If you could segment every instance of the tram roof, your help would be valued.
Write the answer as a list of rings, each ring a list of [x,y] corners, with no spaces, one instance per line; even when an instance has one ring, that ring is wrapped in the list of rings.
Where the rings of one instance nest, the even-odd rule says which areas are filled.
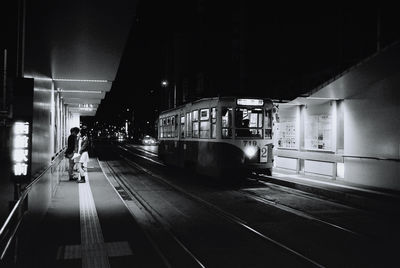
[[[178,106],[177,107],[162,111],[160,114],[163,114],[168,113],[172,111],[181,109],[187,106],[187,105],[191,105],[196,104],[201,102],[210,101],[233,101],[239,98],[248,99],[257,99],[270,100],[271,102],[273,101],[269,98],[253,97],[245,97],[239,96],[241,97],[227,96],[218,96],[220,97],[215,97],[203,98],[189,102],[183,104]]]

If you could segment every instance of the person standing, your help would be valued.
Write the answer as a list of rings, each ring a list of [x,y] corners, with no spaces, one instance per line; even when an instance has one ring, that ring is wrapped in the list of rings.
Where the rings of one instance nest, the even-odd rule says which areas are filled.
[[[75,163],[72,157],[73,157],[74,153],[77,153],[78,145],[77,135],[79,132],[79,128],[75,127],[70,129],[70,134],[68,138],[68,143],[67,148],[65,152],[65,157],[69,159],[69,168],[68,170],[69,180],[76,180],[76,177],[74,177],[74,167]]]
[[[79,151],[80,157],[78,165],[79,172],[80,174],[80,178],[76,181],[79,183],[85,183],[86,181],[87,169],[87,165],[89,161],[89,157],[88,153],[89,147],[89,142],[86,129],[81,129],[80,134],[81,132],[81,136],[79,142]]]

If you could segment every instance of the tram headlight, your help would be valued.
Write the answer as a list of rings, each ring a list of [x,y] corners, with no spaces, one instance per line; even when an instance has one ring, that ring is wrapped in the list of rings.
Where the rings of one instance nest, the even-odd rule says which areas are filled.
[[[252,158],[256,155],[257,151],[257,147],[253,146],[246,146],[244,149],[245,154],[248,158]]]

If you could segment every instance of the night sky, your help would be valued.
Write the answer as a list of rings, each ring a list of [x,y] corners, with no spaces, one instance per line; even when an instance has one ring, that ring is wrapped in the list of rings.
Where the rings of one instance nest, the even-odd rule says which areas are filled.
[[[326,4],[319,6],[289,6],[255,5],[242,1],[213,1],[209,0],[187,1],[156,1],[146,0],[139,3],[132,28],[118,72],[111,91],[102,102],[96,116],[96,120],[116,120],[127,115],[126,110],[134,111],[137,125],[150,121],[152,125],[160,110],[166,109],[165,99],[160,80],[167,79],[177,85],[178,97],[178,104],[183,103],[181,92],[186,92],[186,101],[220,95],[241,95],[265,97],[284,100],[290,100],[304,94],[365,58],[377,52],[378,24],[380,31],[379,45],[382,49],[400,38],[400,19],[395,8],[371,6],[367,7],[348,7]]]

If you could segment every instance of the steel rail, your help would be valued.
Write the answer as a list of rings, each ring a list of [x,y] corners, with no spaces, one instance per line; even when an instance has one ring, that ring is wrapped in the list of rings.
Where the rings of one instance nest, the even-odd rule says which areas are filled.
[[[245,192],[244,190],[239,190],[238,192],[252,199],[270,206],[272,206],[296,215],[300,217],[320,223],[328,226],[351,234],[352,235],[359,237],[359,238],[368,239],[368,237],[357,232],[349,229],[348,228],[337,225],[316,217],[303,211],[278,203],[267,199],[267,198],[256,195],[258,194]]]
[[[177,191],[182,193],[186,195],[192,199],[202,204],[206,207],[211,208],[214,213],[215,214],[246,229],[258,237],[275,245],[287,251],[313,265],[319,267],[325,267],[325,266],[311,259],[297,251],[263,234],[250,226],[243,220],[219,208],[205,200],[194,195],[188,192],[182,188],[171,183],[160,176],[154,173],[125,157],[121,156],[127,163],[138,169],[143,171],[152,176],[162,181]],[[133,154],[138,155],[132,152],[130,152]]]
[[[110,170],[113,174],[117,181],[127,194],[132,198],[134,198],[147,213],[160,224],[160,225],[172,238],[200,267],[204,268],[206,267],[176,236],[172,231],[170,224],[166,222],[158,212],[153,208],[134,190],[130,187],[128,182],[115,171],[113,167],[107,162],[106,162]],[[163,256],[163,260],[168,263],[168,267],[172,267],[166,257],[162,254],[161,250],[157,245],[158,251]],[[151,240],[153,246],[157,244],[151,238]],[[151,237],[149,233],[150,239]],[[168,226],[168,228],[165,227]]]

